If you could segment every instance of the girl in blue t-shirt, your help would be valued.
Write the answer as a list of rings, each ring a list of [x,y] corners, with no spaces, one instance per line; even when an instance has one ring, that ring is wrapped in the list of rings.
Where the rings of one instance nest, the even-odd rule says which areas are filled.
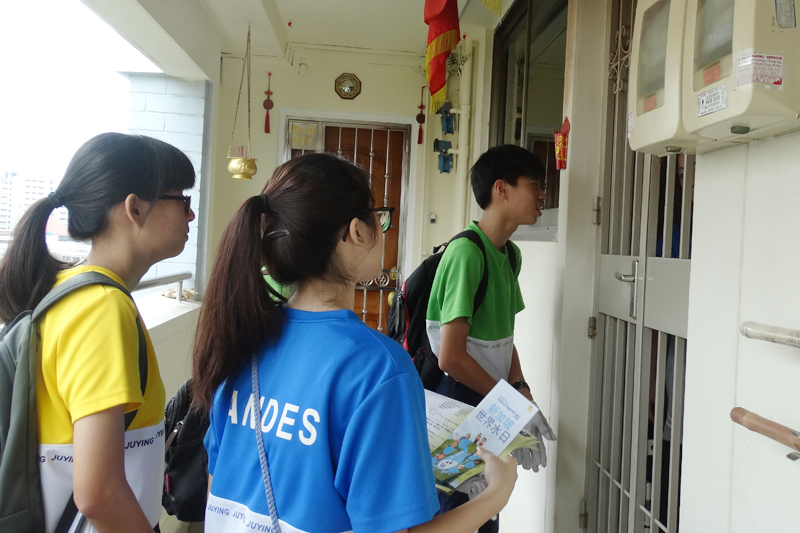
[[[477,453],[486,463],[487,489],[459,510],[433,517],[438,508],[426,430],[423,388],[408,354],[393,340],[365,326],[352,310],[355,284],[380,276],[383,233],[391,227],[392,208],[375,208],[368,174],[348,161],[330,154],[306,154],[277,168],[259,195],[247,199],[235,213],[223,234],[204,300],[194,350],[193,387],[197,407],[209,409],[210,426],[205,441],[208,452],[209,496],[206,512],[206,531],[367,531],[371,532],[418,531],[473,532],[506,505],[516,479],[516,464],[512,458],[502,461],[482,449]],[[289,299],[273,287],[292,287]],[[264,282],[263,268],[276,285]]]

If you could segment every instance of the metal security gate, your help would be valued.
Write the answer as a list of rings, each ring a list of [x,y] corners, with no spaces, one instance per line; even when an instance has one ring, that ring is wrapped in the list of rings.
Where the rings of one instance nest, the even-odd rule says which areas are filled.
[[[630,151],[627,140],[627,79],[635,0],[614,0],[608,95],[605,126],[605,152],[598,285],[598,319],[592,366],[588,492],[590,532],[678,532],[681,439],[691,237],[691,226],[694,156],[658,157]]]
[[[361,316],[363,322],[380,331],[386,331],[388,314],[399,276],[398,267],[405,237],[406,211],[402,203],[404,190],[408,182],[410,146],[410,126],[368,123],[315,121],[289,119],[285,158],[289,159],[310,152],[330,152],[353,162],[368,172],[375,206],[395,207],[392,226],[384,235],[382,258],[382,274],[375,279],[358,285],[355,290],[353,310]]]

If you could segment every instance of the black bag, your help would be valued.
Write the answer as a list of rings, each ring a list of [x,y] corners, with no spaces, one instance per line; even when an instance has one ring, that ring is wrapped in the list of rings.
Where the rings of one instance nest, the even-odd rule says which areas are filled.
[[[0,333],[0,532],[45,532],[44,507],[40,483],[38,443],[38,416],[36,408],[37,369],[39,364],[40,335],[36,323],[50,307],[72,292],[89,285],[105,285],[117,288],[130,297],[130,293],[119,283],[99,272],[86,272],[77,275],[52,289],[33,310],[22,313]],[[144,396],[147,377],[147,352],[144,334],[138,319],[140,387]],[[78,511],[71,494],[56,528],[56,533],[66,533],[74,521]],[[129,427],[137,411],[125,414],[125,430]],[[85,519],[81,517],[77,530]]]
[[[208,484],[207,455],[203,440],[209,425],[208,412],[191,409],[192,398],[191,378],[181,385],[176,393],[169,401],[165,409],[165,429],[167,433],[165,460],[165,471],[162,495],[162,504],[167,513],[175,516],[182,522],[200,522],[204,520]]]
[[[438,359],[431,349],[427,334],[426,317],[431,290],[437,269],[446,247],[456,239],[467,238],[481,250],[485,266],[487,261],[485,247],[478,233],[472,230],[466,230],[454,236],[449,242],[434,249],[434,254],[425,259],[404,281],[392,302],[387,320],[387,335],[401,344],[411,356],[425,388],[433,390],[441,379],[443,373],[439,367]],[[488,269],[484,267],[482,277],[473,301],[473,314],[478,310],[485,297],[488,284]],[[517,269],[516,251],[511,241],[507,241],[505,247],[513,272]]]

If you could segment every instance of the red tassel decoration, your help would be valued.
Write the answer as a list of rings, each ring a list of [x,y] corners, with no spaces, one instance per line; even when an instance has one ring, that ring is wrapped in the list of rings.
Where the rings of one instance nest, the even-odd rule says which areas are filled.
[[[425,122],[424,105],[424,94],[425,86],[422,86],[421,95],[421,102],[419,106],[420,112],[416,117],[416,121],[420,124],[418,135],[418,144],[423,144],[423,131],[422,126]]]
[[[270,118],[269,111],[273,108],[274,104],[270,96],[274,93],[271,90],[271,72],[268,72],[269,81],[268,82],[268,90],[264,92],[267,96],[266,100],[263,103],[264,108],[266,109],[265,128],[265,133],[268,134],[270,133]]]

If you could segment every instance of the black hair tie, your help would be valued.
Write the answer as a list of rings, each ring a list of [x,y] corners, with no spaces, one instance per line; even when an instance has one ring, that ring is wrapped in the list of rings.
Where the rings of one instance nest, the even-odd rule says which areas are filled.
[[[271,213],[271,211],[268,199],[266,194],[262,193],[259,196],[262,202],[263,214],[267,214]]]
[[[56,193],[58,192],[52,191],[48,196],[48,198],[52,205],[53,209],[57,209],[63,206],[64,205],[60,198],[60,196]]]

